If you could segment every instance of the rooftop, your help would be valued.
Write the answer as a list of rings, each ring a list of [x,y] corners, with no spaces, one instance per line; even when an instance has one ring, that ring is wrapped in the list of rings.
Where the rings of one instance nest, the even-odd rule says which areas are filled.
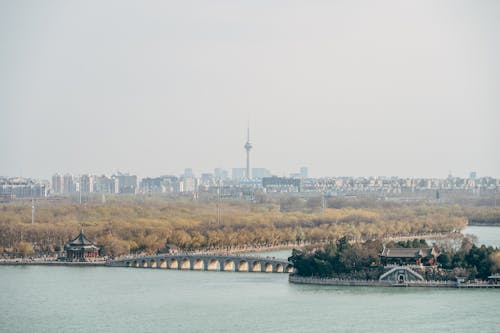
[[[95,244],[87,238],[84,234],[83,230],[81,230],[78,236],[72,240],[70,241],[68,245],[73,247],[76,246],[94,245],[95,247]]]
[[[389,258],[393,257],[398,258],[407,258],[426,257],[430,257],[435,254],[432,248],[384,248],[380,256]]]

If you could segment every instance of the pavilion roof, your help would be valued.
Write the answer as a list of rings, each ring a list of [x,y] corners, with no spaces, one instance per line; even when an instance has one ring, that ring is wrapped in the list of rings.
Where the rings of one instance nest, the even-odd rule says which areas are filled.
[[[95,244],[84,235],[83,229],[82,229],[77,237],[72,240],[69,241],[68,246],[74,247],[77,246],[95,246]]]
[[[384,248],[380,256],[385,257],[392,258],[390,257],[397,258],[411,258],[426,257],[430,257],[435,255],[435,251],[433,251],[433,248]]]

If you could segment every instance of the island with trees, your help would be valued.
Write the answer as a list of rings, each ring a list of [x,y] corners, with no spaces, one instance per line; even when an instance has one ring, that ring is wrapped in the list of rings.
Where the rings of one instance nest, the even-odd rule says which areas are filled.
[[[370,240],[360,243],[350,242],[348,238],[344,237],[323,246],[309,248],[304,250],[294,249],[289,260],[293,263],[295,271],[290,277],[290,282],[297,283],[331,285],[368,286],[467,287],[500,287],[500,249],[489,246],[475,246],[473,237],[465,237],[453,240],[443,240],[431,246],[423,239],[385,243],[380,240]]]

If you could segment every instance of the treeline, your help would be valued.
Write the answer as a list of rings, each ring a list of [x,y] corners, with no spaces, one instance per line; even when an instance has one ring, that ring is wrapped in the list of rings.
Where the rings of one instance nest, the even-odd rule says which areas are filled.
[[[469,225],[496,226],[500,226],[500,206],[483,207],[471,206],[467,206],[463,208],[464,212],[464,216],[466,216],[468,220]]]
[[[490,275],[500,272],[500,250],[494,247],[482,245],[479,247],[469,240],[466,236],[462,241],[461,247],[457,249],[451,248],[442,249],[443,251],[438,258],[438,262],[443,269],[453,270],[453,275],[458,276],[465,277],[469,279],[474,279],[476,278],[486,280]]]
[[[372,280],[376,280],[383,270],[380,266],[379,255],[383,248],[383,244],[381,240],[369,240],[363,243],[350,244],[348,237],[342,237],[335,242],[331,242],[324,246],[310,250],[301,250],[293,249],[292,256],[288,259],[293,263],[295,270],[295,274],[302,276],[312,276],[324,278],[335,277],[341,277]]]
[[[185,250],[228,250],[242,247],[267,246],[328,242],[345,236],[350,240],[360,241],[394,236],[457,231],[465,227],[466,219],[459,208],[453,206],[431,205],[392,205],[388,207],[351,207],[316,209],[311,204],[303,209],[288,211],[282,209],[282,202],[269,200],[258,203],[239,200],[225,200],[221,205],[221,218],[218,224],[215,215],[215,202],[211,200],[175,199],[152,197],[116,197],[108,197],[105,204],[95,201],[80,205],[67,201],[38,201],[35,213],[35,223],[31,225],[31,203],[12,203],[0,205],[0,249],[15,252],[21,247],[26,248],[26,243],[33,244],[33,251],[53,251],[60,248],[82,228],[89,237],[104,248],[104,253],[114,256],[131,252],[142,252],[151,253],[163,249],[167,243],[176,245]]]

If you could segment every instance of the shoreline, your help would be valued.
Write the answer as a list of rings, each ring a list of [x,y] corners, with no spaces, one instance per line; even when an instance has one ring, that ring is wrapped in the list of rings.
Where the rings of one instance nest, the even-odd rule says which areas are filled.
[[[468,223],[467,227],[468,226],[479,227],[499,227],[500,229],[500,224],[498,223]]]
[[[325,278],[303,277],[293,275],[289,275],[288,283],[308,285],[333,286],[367,287],[392,287],[399,288],[403,287],[420,288],[454,288],[459,289],[463,288],[467,289],[488,288],[500,288],[500,284],[488,284],[487,282],[477,283],[458,283],[455,281],[427,281],[415,282],[395,283],[386,281],[370,280],[341,279],[335,278]]]
[[[284,244],[269,246],[248,247],[222,251],[203,251],[208,254],[215,254],[219,253],[230,254],[255,253],[260,253],[284,250],[291,250],[295,248],[303,248],[309,246],[320,246],[328,243],[330,241],[325,241],[321,242],[295,244]],[[65,266],[105,266],[107,261],[87,262],[69,262],[50,260],[28,260],[21,258],[15,258],[17,259],[0,260],[0,265],[42,265]],[[460,233],[429,233],[429,234],[389,237],[383,238],[384,241],[389,241],[410,240],[422,238],[433,239],[441,239],[450,237],[450,238],[464,235]],[[136,255],[135,257],[141,257],[147,255]]]
[[[310,246],[320,246],[328,243],[330,241],[322,241],[318,242],[310,242],[299,244],[283,244],[268,246],[245,247],[222,251],[213,250],[205,251],[208,254],[214,254],[221,253],[228,254],[261,253],[285,250],[291,250],[295,248],[302,248]],[[12,265],[41,265],[64,266],[106,266],[106,261],[88,262],[70,262],[47,260],[28,260],[21,258],[0,260],[0,266]],[[461,237],[465,236],[460,232],[446,232],[442,233],[432,233],[403,236],[392,236],[383,238],[384,241],[400,241],[418,239],[440,239]],[[141,257],[146,255],[133,255],[133,257]]]
[[[28,261],[24,261],[0,261],[0,266],[33,266],[37,265],[44,266],[79,266],[83,267],[88,266],[101,266],[106,267],[106,261],[92,262],[75,262],[53,261],[34,261],[36,260]]]

